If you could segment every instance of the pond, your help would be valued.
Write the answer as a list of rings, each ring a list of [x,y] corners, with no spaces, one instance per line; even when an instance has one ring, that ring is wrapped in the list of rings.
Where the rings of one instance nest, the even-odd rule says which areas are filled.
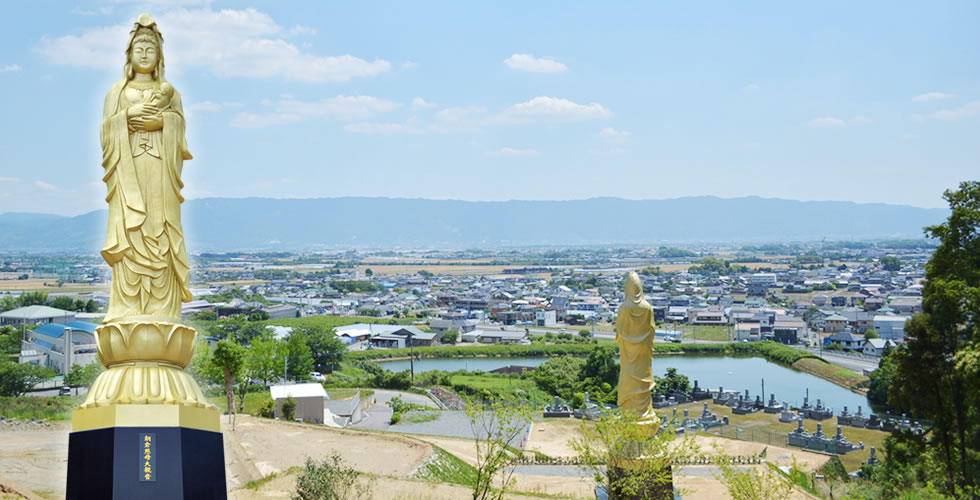
[[[658,376],[665,375],[667,368],[675,368],[690,379],[692,384],[697,380],[700,386],[712,390],[722,386],[727,390],[749,391],[752,399],[761,393],[763,379],[765,383],[766,402],[769,394],[775,394],[777,401],[785,401],[794,407],[802,405],[807,388],[813,405],[818,398],[837,413],[846,405],[851,413],[860,405],[865,413],[870,413],[867,399],[861,395],[809,374],[778,365],[760,357],[741,357],[676,355],[671,356],[659,356],[654,359],[654,373]],[[487,371],[509,365],[537,366],[551,358],[436,358],[415,360],[415,372],[422,372],[436,369],[448,371],[465,370],[478,370]],[[409,360],[382,361],[381,365],[392,371],[403,371],[409,368]]]

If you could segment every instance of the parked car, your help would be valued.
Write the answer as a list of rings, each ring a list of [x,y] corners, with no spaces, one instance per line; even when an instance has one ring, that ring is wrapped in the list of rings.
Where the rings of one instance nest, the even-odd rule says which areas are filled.
[[[67,386],[63,386],[59,388],[59,396],[70,396],[71,394],[71,387]]]
[[[326,381],[326,379],[324,375],[323,375],[319,372],[310,372],[310,377],[315,381],[322,382]]]

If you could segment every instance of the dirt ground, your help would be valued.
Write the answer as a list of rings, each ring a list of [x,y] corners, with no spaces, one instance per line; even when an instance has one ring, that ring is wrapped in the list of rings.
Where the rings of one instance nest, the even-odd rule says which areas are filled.
[[[336,429],[239,416],[233,433],[224,421],[226,473],[231,499],[289,498],[294,489],[296,474],[287,472],[290,467],[302,465],[308,455],[317,459],[338,452],[356,470],[377,475],[370,480],[373,498],[414,500],[467,498],[472,494],[466,487],[408,479],[433,451],[432,445],[436,445],[472,464],[475,460],[475,448],[472,440],[429,436],[406,436],[388,433],[372,433]],[[0,431],[0,484],[8,483],[48,499],[63,498],[67,471],[68,424],[61,424],[54,429]],[[516,489],[530,493],[546,493],[577,498],[593,498],[591,478],[553,475],[515,474]],[[567,443],[578,431],[579,420],[552,420],[534,424],[529,448],[557,457],[575,455]],[[687,490],[684,499],[729,499],[723,485],[709,472],[689,467],[675,478],[675,486]],[[779,457],[797,457],[798,464],[806,470],[814,469],[828,458],[823,455],[769,446],[766,456],[782,466],[792,462]],[[749,455],[761,452],[766,445],[698,435],[698,445],[709,451],[714,443],[722,445],[726,453],[734,455]],[[280,476],[255,489],[244,488],[247,483],[275,472]],[[507,498],[534,498],[517,496]]]

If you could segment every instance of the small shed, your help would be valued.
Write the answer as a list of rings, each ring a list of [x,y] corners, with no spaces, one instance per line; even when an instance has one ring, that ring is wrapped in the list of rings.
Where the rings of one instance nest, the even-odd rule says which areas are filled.
[[[305,384],[275,385],[270,387],[271,396],[275,404],[275,418],[282,418],[282,404],[289,396],[296,401],[296,405],[294,418],[307,422],[320,424],[324,423],[324,400],[329,398],[322,385],[318,383],[303,383]]]

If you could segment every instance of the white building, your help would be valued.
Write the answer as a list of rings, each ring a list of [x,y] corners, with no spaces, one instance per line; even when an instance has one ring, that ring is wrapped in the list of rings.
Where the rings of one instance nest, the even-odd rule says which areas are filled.
[[[26,325],[31,326],[39,324],[53,323],[64,324],[74,320],[77,313],[42,305],[33,305],[15,309],[0,313],[0,325]]]
[[[904,339],[904,328],[905,324],[910,318],[906,316],[876,315],[873,321],[874,329],[878,334],[881,339],[887,339],[895,341],[900,341]]]
[[[96,324],[79,321],[71,321],[66,324],[50,323],[39,326],[28,332],[27,338],[22,341],[19,362],[35,364],[50,368],[62,374],[67,374],[73,365],[84,366],[97,359],[97,347],[95,337]],[[71,350],[65,347],[71,344]]]
[[[556,322],[556,311],[552,310],[539,310],[535,312],[535,325],[541,327],[550,327],[555,326]]]
[[[294,418],[307,422],[323,424],[325,415],[324,408],[324,400],[329,398],[323,386],[318,383],[305,383],[290,385],[278,385],[270,386],[270,393],[275,405],[275,418],[283,418],[282,403],[288,398],[292,398],[296,403]]]
[[[753,284],[759,285],[772,286],[777,283],[777,279],[776,274],[772,273],[756,273],[748,276],[747,279],[748,284],[752,285]]]
[[[867,339],[864,344],[861,352],[866,355],[878,357],[881,357],[886,347],[895,347],[896,345],[891,339],[882,339]]]

